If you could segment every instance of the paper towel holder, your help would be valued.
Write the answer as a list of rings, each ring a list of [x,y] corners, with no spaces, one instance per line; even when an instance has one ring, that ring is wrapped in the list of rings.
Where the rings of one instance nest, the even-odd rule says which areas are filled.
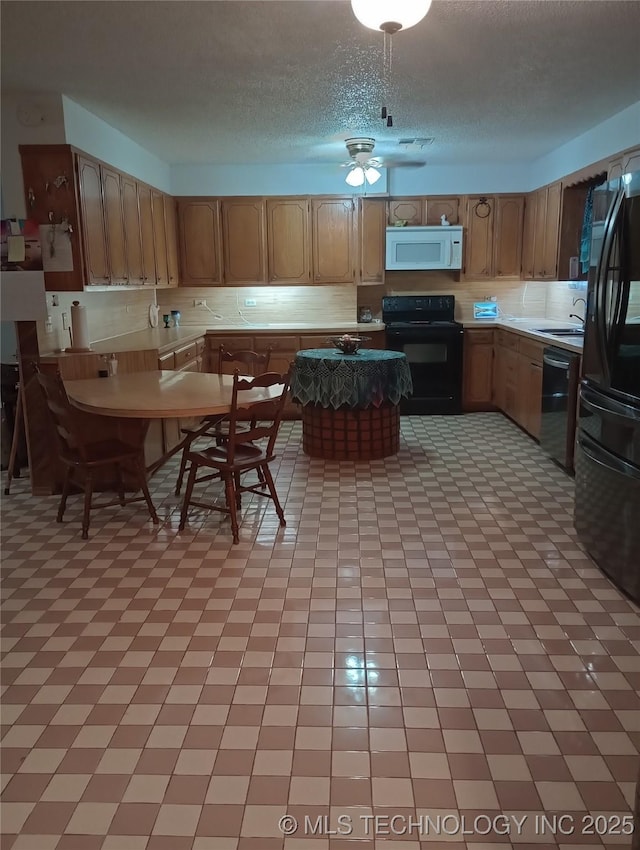
[[[63,350],[67,353],[84,353],[91,352],[94,350],[89,346],[85,347],[83,346],[75,346],[75,337],[77,333],[71,334],[71,345]],[[74,300],[72,303],[72,326],[73,324],[73,314],[82,306],[79,301]]]

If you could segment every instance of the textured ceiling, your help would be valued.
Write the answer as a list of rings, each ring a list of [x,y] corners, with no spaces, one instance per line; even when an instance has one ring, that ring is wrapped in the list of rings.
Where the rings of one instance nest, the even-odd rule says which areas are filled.
[[[404,137],[435,137],[434,143],[423,151],[403,153],[408,159],[425,158],[432,164],[518,161],[535,159],[632,104],[640,98],[640,3],[611,0],[435,0],[427,17],[414,28],[394,36],[390,105],[395,125],[389,130],[378,117],[382,99],[382,34],[365,29],[354,18],[347,0],[270,0],[266,2],[177,2],[98,0],[94,2],[20,2],[2,1],[2,87],[9,91],[65,94],[168,163],[299,163],[340,161],[346,152],[342,140],[350,135],[371,135],[377,139],[375,154],[403,154],[397,140]]]

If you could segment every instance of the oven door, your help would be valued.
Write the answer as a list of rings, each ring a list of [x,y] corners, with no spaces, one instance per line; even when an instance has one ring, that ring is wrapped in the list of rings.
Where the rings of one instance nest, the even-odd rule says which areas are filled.
[[[410,414],[452,414],[461,413],[463,333],[463,328],[439,328],[435,327],[395,328],[387,326],[386,333],[387,349],[403,352],[406,356],[409,364],[413,383],[413,394],[411,398],[402,400],[400,404],[401,413]]]

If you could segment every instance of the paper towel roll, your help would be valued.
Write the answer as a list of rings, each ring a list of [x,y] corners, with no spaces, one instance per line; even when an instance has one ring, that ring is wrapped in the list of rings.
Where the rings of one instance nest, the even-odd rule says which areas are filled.
[[[71,350],[76,351],[91,351],[88,328],[87,308],[81,305],[78,301],[73,301],[71,308],[72,345]]]

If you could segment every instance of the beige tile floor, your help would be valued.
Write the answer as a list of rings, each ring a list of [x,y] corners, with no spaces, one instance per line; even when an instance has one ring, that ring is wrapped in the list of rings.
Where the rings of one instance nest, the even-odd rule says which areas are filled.
[[[572,480],[543,456],[537,445],[497,413],[459,417],[405,418],[399,455],[373,464],[325,463],[302,455],[299,423],[283,425],[275,469],[288,523],[280,530],[271,504],[256,497],[244,506],[240,546],[232,546],[228,518],[195,512],[184,534],[177,533],[179,502],[172,494],[178,464],[172,462],[151,483],[163,524],[154,529],[140,504],[95,514],[88,542],[80,540],[78,500],[70,502],[68,522],[55,524],[56,498],[32,499],[21,480],[3,504],[2,714],[3,850],[417,850],[421,848],[578,848],[629,846],[624,819],[630,811],[640,746],[640,616],[580,550],[572,526]],[[286,837],[278,823],[285,814],[293,819]]]

